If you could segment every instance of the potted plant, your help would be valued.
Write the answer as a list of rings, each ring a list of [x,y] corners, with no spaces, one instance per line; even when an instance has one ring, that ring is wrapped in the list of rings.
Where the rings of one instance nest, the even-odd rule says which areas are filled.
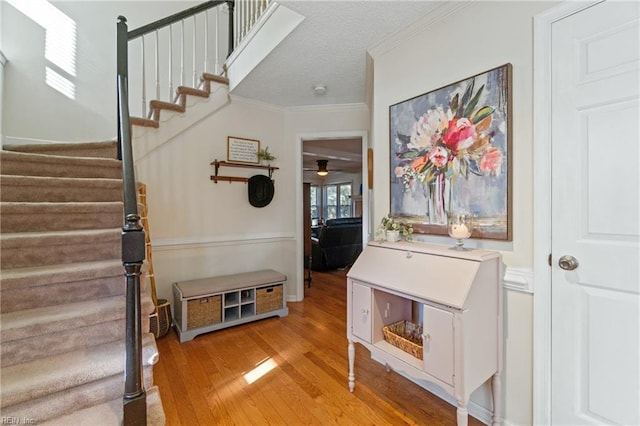
[[[388,215],[383,217],[381,221],[380,227],[385,233],[386,240],[392,242],[399,241],[401,235],[407,240],[411,240],[411,236],[413,233],[413,229],[412,225],[399,221]]]
[[[257,154],[258,158],[261,162],[269,162],[275,160],[276,158],[273,154],[269,152],[269,148],[267,145],[267,147],[263,149],[259,149]]]

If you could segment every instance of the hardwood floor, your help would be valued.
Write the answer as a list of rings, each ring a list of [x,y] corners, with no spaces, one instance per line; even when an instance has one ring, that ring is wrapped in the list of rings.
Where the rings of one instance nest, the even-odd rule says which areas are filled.
[[[180,344],[174,330],[157,341],[161,359],[154,368],[155,383],[159,386],[168,425],[360,425],[364,424],[381,425],[414,424],[429,425],[456,425],[456,408],[395,373],[387,373],[384,367],[371,359],[368,350],[356,344],[356,387],[354,393],[348,392],[347,379],[346,300],[346,271],[337,271],[328,273],[314,272],[311,288],[305,288],[305,301],[297,303],[288,303],[289,316],[281,318],[276,317],[198,336],[194,340]],[[249,383],[249,375],[261,372],[262,376]],[[469,425],[482,425],[479,421],[470,416]]]

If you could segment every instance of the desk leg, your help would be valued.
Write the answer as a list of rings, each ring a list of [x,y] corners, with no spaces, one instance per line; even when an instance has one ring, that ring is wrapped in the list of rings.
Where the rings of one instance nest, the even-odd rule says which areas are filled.
[[[493,375],[492,382],[492,388],[493,410],[493,426],[500,426],[502,423],[502,397],[501,374],[497,373]]]
[[[457,426],[467,426],[468,424],[468,411],[467,407],[468,403],[468,400],[458,400],[457,415]]]
[[[350,392],[353,392],[355,387],[355,376],[354,372],[355,356],[355,347],[353,341],[349,339],[348,344],[348,353],[349,371],[348,376],[349,388]]]

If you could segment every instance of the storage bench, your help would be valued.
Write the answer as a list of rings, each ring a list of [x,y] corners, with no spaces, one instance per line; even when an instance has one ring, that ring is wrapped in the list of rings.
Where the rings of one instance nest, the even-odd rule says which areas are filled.
[[[273,270],[256,271],[173,283],[174,309],[174,322],[181,342],[191,340],[196,336],[200,334],[273,316],[288,316],[284,287],[286,276]]]

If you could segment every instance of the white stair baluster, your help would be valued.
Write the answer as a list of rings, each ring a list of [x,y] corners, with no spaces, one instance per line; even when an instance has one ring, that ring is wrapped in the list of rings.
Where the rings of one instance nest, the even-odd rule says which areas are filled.
[[[141,61],[141,70],[142,74],[141,78],[142,94],[142,117],[146,117],[147,113],[146,100],[146,72],[145,49],[145,38],[144,34],[141,38],[141,53],[142,56]]]
[[[157,29],[155,32],[155,88],[156,90],[155,99],[160,100],[160,90],[159,71],[160,73],[159,64],[159,34]]]
[[[241,0],[240,2],[242,14],[242,30],[241,39],[245,39],[244,38],[247,32],[247,22],[248,18],[247,9],[247,2]]]
[[[252,26],[256,23],[260,15],[260,11],[259,9],[260,3],[259,5],[259,0],[253,0],[254,15],[253,22]]]
[[[173,81],[173,61],[172,57],[173,57],[172,53],[173,49],[173,38],[172,25],[169,25],[169,50],[168,54],[169,58],[169,97],[170,101],[174,96]]]
[[[205,24],[204,31],[204,57],[203,72],[207,72],[208,66],[207,67],[208,57],[208,48],[209,26],[209,22],[208,9],[204,14],[204,20]]]
[[[180,85],[184,87],[184,71],[185,47],[184,42],[185,44],[184,35],[184,20],[181,20],[181,66]]]
[[[197,74],[196,59],[196,15],[193,16],[192,40],[192,66],[193,76],[192,87],[196,87]]]
[[[239,20],[239,16],[238,12],[239,10],[237,6],[236,8],[235,6],[233,19],[234,21],[233,43],[234,50],[238,43],[238,36]]]
[[[218,74],[219,70],[219,21],[218,16],[219,18],[218,8],[215,8],[215,38],[214,36],[215,44],[215,51],[214,74]]]

